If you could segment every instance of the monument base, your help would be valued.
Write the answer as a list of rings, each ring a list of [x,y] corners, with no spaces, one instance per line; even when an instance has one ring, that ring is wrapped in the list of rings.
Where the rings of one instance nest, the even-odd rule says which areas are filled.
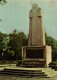
[[[22,65],[26,67],[48,67],[48,64],[52,61],[51,56],[51,46],[50,46],[44,45],[46,46],[36,46],[38,47],[32,46],[26,46],[22,47]]]

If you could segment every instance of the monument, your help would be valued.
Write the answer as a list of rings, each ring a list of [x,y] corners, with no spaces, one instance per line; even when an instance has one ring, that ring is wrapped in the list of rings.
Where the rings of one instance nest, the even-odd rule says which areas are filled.
[[[29,28],[29,35],[28,42],[28,46],[23,46],[22,49],[22,65],[26,67],[48,67],[48,65],[52,60],[52,59],[51,55],[52,57],[51,52],[51,46],[47,46],[45,42],[45,35],[43,21],[42,10],[36,3],[32,5],[32,9],[30,10],[29,17],[30,21]]]

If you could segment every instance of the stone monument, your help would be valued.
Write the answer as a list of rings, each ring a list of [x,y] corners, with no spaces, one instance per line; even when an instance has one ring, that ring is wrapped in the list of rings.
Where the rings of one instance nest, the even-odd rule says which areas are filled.
[[[42,13],[41,7],[40,9],[37,4],[33,4],[32,9],[32,11],[31,9],[29,15],[30,21],[30,25],[29,29],[30,27],[29,31],[29,35],[28,46],[41,46],[45,45],[45,37],[43,24]]]
[[[51,46],[47,46],[45,43],[45,35],[43,21],[42,10],[36,3],[32,5],[32,9],[30,10],[29,17],[30,21],[29,28],[29,35],[28,42],[28,46],[26,46],[22,47],[22,62],[23,66],[28,67],[48,67],[48,64],[52,61],[51,52]]]

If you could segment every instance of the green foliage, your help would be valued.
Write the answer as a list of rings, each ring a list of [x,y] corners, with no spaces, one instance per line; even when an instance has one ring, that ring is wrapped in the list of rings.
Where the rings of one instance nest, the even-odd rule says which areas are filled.
[[[3,55],[1,54],[4,53],[4,52],[7,48],[8,39],[7,38],[7,34],[4,34],[0,32],[0,58],[1,60]]]
[[[16,53],[12,50],[8,49],[4,52],[4,58],[5,60],[9,60],[9,61],[13,60],[13,58],[15,54]]]
[[[10,63],[6,60],[0,60],[0,65],[3,64],[7,64]]]
[[[9,57],[14,56],[14,51],[12,50],[11,52],[8,48],[8,55],[11,56]]]
[[[53,62],[49,63],[49,66],[53,65],[57,65],[57,62]]]
[[[57,41],[53,38],[49,36],[46,36],[46,44],[52,47],[52,49],[55,49],[57,45]]]
[[[15,57],[16,61],[17,59],[21,59],[21,52],[22,46],[27,45],[28,41],[28,39],[26,35],[22,32],[18,32],[15,30],[10,34],[9,35],[9,42],[8,46],[12,47],[11,48],[15,53]]]
[[[2,22],[1,18],[0,21],[1,22]]]
[[[5,0],[0,0],[0,4],[3,5],[8,2]]]
[[[20,66],[22,62],[21,60],[18,60],[16,66]]]
[[[46,33],[45,35],[46,39],[46,44],[52,47],[52,60],[55,61],[57,60],[57,41],[53,38],[49,36],[48,37]]]

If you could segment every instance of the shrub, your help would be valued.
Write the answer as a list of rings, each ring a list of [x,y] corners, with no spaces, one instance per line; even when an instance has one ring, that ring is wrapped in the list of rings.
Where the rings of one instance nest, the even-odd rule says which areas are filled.
[[[2,60],[1,59],[0,64],[8,64],[8,61],[6,60]]]
[[[11,61],[11,64],[17,64],[17,61]]]
[[[21,60],[18,60],[16,66],[20,66],[22,62]]]
[[[57,62],[53,62],[49,63],[49,67],[51,65],[57,65]]]

